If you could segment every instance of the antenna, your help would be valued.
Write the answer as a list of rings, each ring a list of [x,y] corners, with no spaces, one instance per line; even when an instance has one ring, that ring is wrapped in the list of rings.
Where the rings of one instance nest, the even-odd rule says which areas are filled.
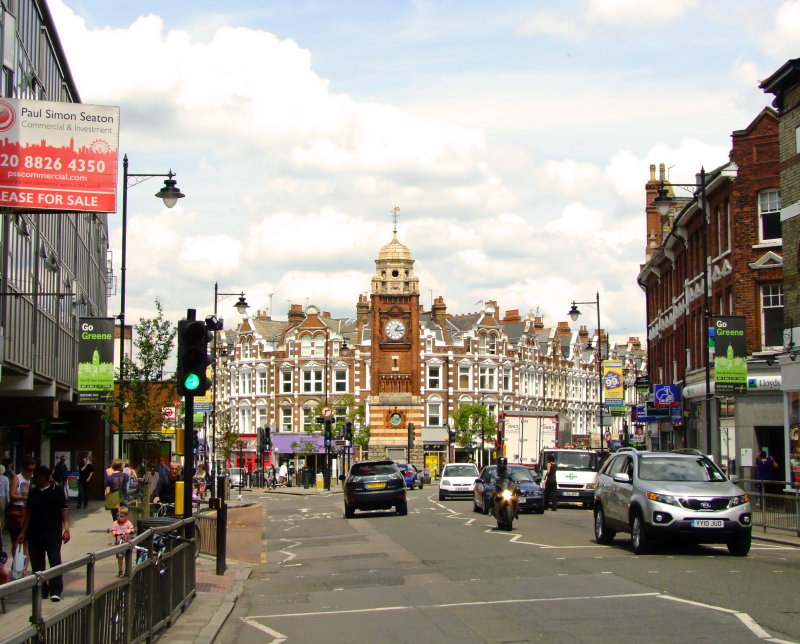
[[[391,212],[392,213],[390,213],[393,219],[393,232],[396,236],[397,231],[397,227],[400,208],[396,205]]]

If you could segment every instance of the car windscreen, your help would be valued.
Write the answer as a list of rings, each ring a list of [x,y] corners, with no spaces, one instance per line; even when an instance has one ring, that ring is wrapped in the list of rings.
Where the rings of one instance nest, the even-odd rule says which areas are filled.
[[[509,478],[515,482],[531,482],[535,480],[528,469],[522,466],[509,466],[508,468]],[[485,481],[488,483],[493,484],[497,482],[497,476],[496,467],[494,466],[490,469],[487,468]]]
[[[366,476],[389,475],[397,473],[397,469],[395,465],[387,464],[368,465],[366,464],[355,464],[351,469],[351,475],[356,476]]]
[[[639,478],[644,480],[661,481],[704,482],[715,481],[726,481],[725,476],[712,461],[704,457],[692,458],[670,458],[648,457],[640,460],[639,471]]]
[[[478,475],[477,470],[474,466],[464,465],[455,465],[453,466],[446,466],[443,472],[442,476],[457,477],[468,477],[477,478]]]
[[[549,454],[555,454],[559,470],[576,470],[597,471],[599,459],[597,453],[574,451],[576,452],[554,452],[548,453],[544,460],[545,463]]]

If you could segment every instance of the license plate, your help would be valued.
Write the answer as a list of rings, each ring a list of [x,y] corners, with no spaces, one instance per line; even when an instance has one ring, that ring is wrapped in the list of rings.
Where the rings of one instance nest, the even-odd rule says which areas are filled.
[[[724,528],[724,521],[719,519],[695,519],[691,521],[691,526],[694,528]]]
[[[369,489],[381,489],[385,487],[385,483],[381,482],[377,482],[373,483],[369,483],[365,486]]]
[[[579,492],[575,491],[566,491],[561,493],[564,496],[579,496]]]

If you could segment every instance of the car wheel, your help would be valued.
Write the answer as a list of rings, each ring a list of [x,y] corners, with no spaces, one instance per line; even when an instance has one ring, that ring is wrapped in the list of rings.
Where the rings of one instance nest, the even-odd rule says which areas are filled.
[[[481,509],[475,501],[473,499],[473,510],[475,513],[479,513],[482,511]]]
[[[591,509],[593,506],[594,505],[592,501],[584,501],[582,504],[583,509]]]
[[[394,507],[396,507],[396,511],[399,516],[406,516],[408,512],[407,505],[407,501],[402,501],[404,502],[399,503]]]
[[[445,494],[440,491],[438,496],[440,501],[444,501],[446,498]]]
[[[484,503],[484,507],[482,508],[482,512],[484,515],[488,515],[489,514],[491,509],[488,505]]]
[[[419,489],[422,490],[424,486],[424,483],[420,478]]]
[[[731,540],[727,544],[728,549],[730,554],[734,556],[747,556],[751,547],[751,537],[748,533],[748,535]]]
[[[345,502],[344,509],[344,513],[346,518],[353,518],[355,514],[355,508],[349,504]]]
[[[535,510],[535,513],[538,514],[544,514],[545,510],[544,507],[542,507],[540,508]]]
[[[594,523],[595,539],[598,544],[608,545],[612,542],[615,535],[615,532],[608,527],[605,520],[604,512],[602,506],[596,506],[594,510]]]
[[[630,526],[632,547],[635,554],[639,555],[644,554],[649,550],[650,541],[645,532],[645,527],[643,519],[640,512],[638,511],[634,513],[631,519]]]

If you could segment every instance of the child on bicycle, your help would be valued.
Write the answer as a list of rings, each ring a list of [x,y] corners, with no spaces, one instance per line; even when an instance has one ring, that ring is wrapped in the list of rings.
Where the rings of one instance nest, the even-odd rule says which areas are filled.
[[[112,524],[110,531],[115,538],[115,546],[124,543],[129,542],[135,531],[133,524],[128,519],[129,512],[127,507],[121,506],[118,510],[117,518]],[[124,576],[124,562],[125,552],[117,554],[118,568],[119,568],[118,577]]]

